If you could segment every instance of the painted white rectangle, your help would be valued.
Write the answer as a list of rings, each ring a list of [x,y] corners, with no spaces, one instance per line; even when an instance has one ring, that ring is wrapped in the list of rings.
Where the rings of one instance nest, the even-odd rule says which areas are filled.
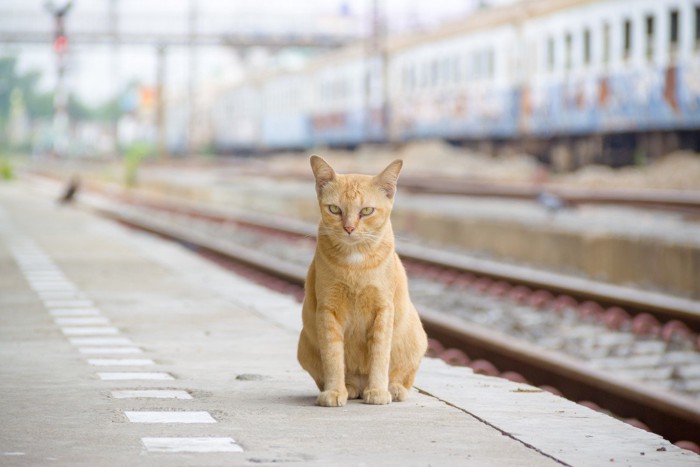
[[[138,354],[143,353],[142,349],[135,347],[80,347],[78,352],[85,354]]]
[[[134,359],[114,358],[112,359],[88,359],[88,364],[95,366],[140,366],[153,365],[156,363],[151,359]]]
[[[70,283],[65,277],[57,276],[38,277],[34,276],[26,276],[29,283],[34,287],[39,287],[47,283],[53,284],[58,283],[62,285],[68,283],[75,288],[74,284],[70,284]],[[38,293],[51,292],[51,290],[47,291],[35,289]]]
[[[104,337],[102,338],[73,338],[69,339],[71,344],[76,346],[111,345],[134,345],[130,338],[122,337]]]
[[[119,334],[119,330],[115,327],[91,327],[87,326],[85,327],[65,327],[61,328],[63,333],[68,336],[85,335],[114,335]]]
[[[34,281],[29,281],[31,287],[36,291],[73,291],[77,289],[76,286],[69,282],[65,281],[58,282]]]
[[[59,317],[68,316],[98,316],[100,313],[98,309],[94,308],[55,308],[48,311],[53,316]]]
[[[194,398],[186,391],[182,390],[167,390],[149,389],[147,390],[123,390],[111,391],[112,397],[116,399],[143,398],[170,399],[190,400]]]
[[[20,269],[26,274],[31,273],[62,273],[62,271],[54,265],[50,263],[21,263],[20,261],[19,265]]]
[[[184,453],[207,453],[230,452],[243,452],[242,447],[236,444],[234,439],[227,437],[171,437],[165,438],[145,437],[141,439],[147,452]]]
[[[90,300],[45,300],[44,304],[47,308],[78,307],[93,307],[94,303]]]
[[[61,325],[106,325],[110,324],[109,320],[105,317],[61,317],[55,319],[56,324]]]
[[[78,288],[73,285],[54,284],[50,285],[37,285],[30,283],[30,286],[37,294],[47,292],[57,292],[65,294],[72,293],[70,294],[75,294],[79,292]],[[55,298],[48,299],[44,299],[42,296],[42,300],[53,300]],[[54,300],[60,300],[65,298],[59,298]],[[77,298],[66,298],[74,300]]]
[[[164,423],[183,424],[204,423],[209,424],[218,422],[206,411],[125,411],[124,413],[130,422],[135,423]]]
[[[85,300],[86,296],[79,291],[57,291],[55,292],[38,292],[40,299],[45,302],[47,301],[66,300]]]
[[[168,380],[174,380],[175,378],[168,373],[162,372],[98,372],[97,374],[100,379],[105,381],[142,380],[155,380],[159,381]]]
[[[67,281],[66,277],[63,273],[59,272],[47,271],[42,272],[26,272],[25,276],[29,281],[34,282],[44,282]]]

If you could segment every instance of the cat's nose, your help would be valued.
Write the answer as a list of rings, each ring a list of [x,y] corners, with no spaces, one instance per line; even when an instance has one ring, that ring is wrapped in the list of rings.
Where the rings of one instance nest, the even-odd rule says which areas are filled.
[[[351,234],[355,229],[356,228],[350,225],[346,225],[345,227],[344,225],[344,230],[349,234]]]

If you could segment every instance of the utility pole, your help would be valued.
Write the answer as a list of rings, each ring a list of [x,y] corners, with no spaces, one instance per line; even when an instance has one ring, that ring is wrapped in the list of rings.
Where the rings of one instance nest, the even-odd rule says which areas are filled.
[[[189,14],[188,18],[189,30],[189,64],[188,87],[188,110],[186,155],[192,155],[196,149],[195,144],[197,101],[196,91],[198,62],[196,40],[197,15],[197,0],[189,0]]]
[[[68,97],[65,84],[66,58],[68,47],[68,40],[65,30],[65,18],[73,4],[72,0],[69,0],[56,4],[52,1],[47,1],[44,6],[54,19],[54,38],[53,47],[56,59],[57,74],[54,98],[53,139],[53,153],[56,157],[65,155],[68,144],[69,121],[68,110]]]
[[[371,0],[370,28],[369,37],[366,43],[365,60],[364,98],[365,110],[365,139],[382,142],[387,140],[389,136],[388,119],[388,103],[387,62],[385,42],[385,25],[383,20],[381,0]]]
[[[114,154],[119,154],[119,134],[118,130],[119,116],[120,79],[119,78],[119,34],[118,11],[118,0],[109,0],[109,25],[112,38],[111,59],[111,72],[113,104],[110,113],[110,130]]]
[[[167,157],[166,131],[165,120],[165,80],[166,72],[165,68],[166,54],[166,46],[160,45],[157,47],[156,74],[155,105],[155,114],[157,137],[157,156],[163,159]]]

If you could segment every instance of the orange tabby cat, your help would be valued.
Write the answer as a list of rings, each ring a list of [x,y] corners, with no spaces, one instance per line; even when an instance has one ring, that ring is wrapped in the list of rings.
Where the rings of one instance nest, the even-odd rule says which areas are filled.
[[[337,174],[321,157],[312,156],[310,162],[316,181],[316,188],[321,214],[316,252],[307,275],[302,315],[303,325],[298,346],[298,359],[301,365],[313,378],[321,391],[317,403],[323,406],[344,406],[349,398],[362,398],[367,404],[386,404],[404,399],[412,386],[418,366],[427,346],[427,338],[408,293],[406,273],[394,248],[394,236],[390,220],[397,180],[402,164],[400,160],[393,161],[377,176]]]

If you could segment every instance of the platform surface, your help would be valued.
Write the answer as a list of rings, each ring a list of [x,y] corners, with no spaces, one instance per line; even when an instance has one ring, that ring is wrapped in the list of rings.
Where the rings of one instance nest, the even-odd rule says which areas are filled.
[[[450,367],[437,360],[425,359],[410,397],[404,402],[375,407],[351,400],[345,408],[315,407],[316,387],[294,359],[300,320],[300,304],[213,265],[181,246],[125,228],[72,207],[63,207],[21,185],[0,185],[0,465],[122,466],[127,465],[365,465],[369,466],[640,465],[700,465],[700,457],[677,448],[661,438],[529,386],[472,374],[468,369]]]

